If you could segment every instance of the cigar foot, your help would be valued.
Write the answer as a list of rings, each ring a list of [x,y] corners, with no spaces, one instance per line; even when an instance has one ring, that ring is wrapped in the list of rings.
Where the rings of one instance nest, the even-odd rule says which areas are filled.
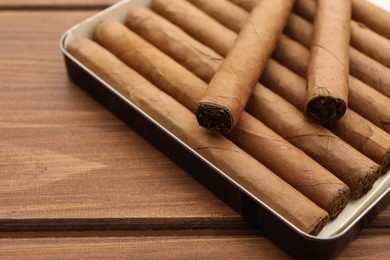
[[[317,221],[315,226],[311,228],[311,232],[308,233],[311,235],[318,235],[320,232],[328,222],[329,221],[329,217],[327,215],[325,216],[324,216],[318,219],[318,221]]]
[[[386,151],[386,157],[385,155],[380,165],[382,166],[382,174],[386,174],[390,169],[390,149]]]
[[[323,122],[331,122],[336,121],[344,115],[346,111],[346,105],[344,100],[327,96],[318,96],[320,97],[313,98],[308,104],[306,108],[306,115],[311,118],[318,121]]]
[[[378,178],[381,172],[381,167],[372,167],[372,171],[367,173],[364,177],[360,179],[355,189],[356,190],[351,191],[351,199],[358,199],[364,195],[369,191],[371,190],[373,185]]]
[[[348,204],[350,196],[350,191],[347,187],[346,189],[340,189],[338,192],[338,194],[332,202],[331,204],[332,206],[328,209],[328,213],[331,220],[334,220],[341,212],[346,206]]]
[[[217,131],[222,133],[226,133],[231,131],[233,127],[234,121],[233,123],[233,118],[230,112],[227,108],[214,103],[200,102],[198,105],[195,113],[198,121],[199,125],[210,130]]]

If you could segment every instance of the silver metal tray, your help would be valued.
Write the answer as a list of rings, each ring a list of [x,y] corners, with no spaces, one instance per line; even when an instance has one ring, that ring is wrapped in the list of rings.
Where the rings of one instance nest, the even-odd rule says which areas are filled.
[[[390,203],[390,172],[380,178],[369,193],[360,199],[349,203],[344,211],[339,215],[337,219],[329,223],[318,236],[309,235],[301,231],[249,192],[241,185],[233,181],[225,174],[192,149],[111,87],[79,62],[66,51],[67,44],[75,39],[84,38],[92,38],[94,28],[99,21],[110,18],[123,22],[129,9],[140,6],[149,6],[152,0],[124,0],[78,24],[66,31],[60,41],[60,47],[63,53],[68,74],[71,80],[87,92],[128,125],[181,167],[193,177],[239,213],[250,223],[292,255],[299,258],[330,258],[336,255],[347,246],[352,239]]]

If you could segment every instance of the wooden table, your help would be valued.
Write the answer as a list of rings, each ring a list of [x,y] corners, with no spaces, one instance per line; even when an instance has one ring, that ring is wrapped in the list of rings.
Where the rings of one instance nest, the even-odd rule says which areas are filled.
[[[271,259],[290,258],[287,254],[275,244],[252,228],[237,214],[84,92],[68,80],[59,45],[60,36],[66,29],[115,2],[114,0],[0,0],[0,232],[0,257],[75,257],[190,258],[214,258],[235,259],[240,258]],[[388,208],[340,254],[339,258],[390,258],[390,208]]]

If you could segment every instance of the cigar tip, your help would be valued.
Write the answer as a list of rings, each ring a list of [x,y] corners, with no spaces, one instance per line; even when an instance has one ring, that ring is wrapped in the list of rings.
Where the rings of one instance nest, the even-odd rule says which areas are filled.
[[[333,122],[338,120],[343,117],[346,111],[347,107],[346,103],[343,99],[326,96],[319,96],[309,101],[306,107],[305,112],[306,116],[317,121],[322,122]]]
[[[347,205],[349,201],[350,195],[350,190],[347,185],[343,186],[339,189],[337,196],[335,196],[334,200],[329,204],[333,205],[327,210],[330,218],[332,220],[336,219],[337,217]]]
[[[308,232],[311,235],[317,236],[320,232],[325,226],[329,221],[329,216],[328,214],[324,214],[324,215],[320,217],[317,221],[314,226],[312,226]]]
[[[382,171],[382,167],[378,165],[373,165],[366,173],[365,175],[361,177],[355,188],[351,191],[351,199],[355,199],[354,200],[358,199],[363,196],[369,191],[372,189],[373,185],[375,182],[379,177]]]
[[[381,173],[382,175],[387,173],[390,169],[390,147],[386,152],[386,153],[380,165],[381,165],[382,169],[382,173]]]
[[[199,103],[195,112],[197,120],[200,126],[210,130],[219,132],[224,133],[230,132],[233,128],[234,123],[233,118],[229,110],[225,107],[212,103],[203,102]]]

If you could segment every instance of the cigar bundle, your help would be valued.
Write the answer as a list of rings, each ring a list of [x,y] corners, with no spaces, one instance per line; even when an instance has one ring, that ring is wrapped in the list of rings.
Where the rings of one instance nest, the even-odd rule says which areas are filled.
[[[304,119],[302,114],[285,101],[273,93],[266,90],[261,85],[257,85],[247,106],[247,110],[282,136],[307,153],[335,174],[342,180],[351,175],[350,172],[361,172],[363,176],[372,176],[371,180],[366,183],[370,187],[377,177],[375,168],[372,162],[367,161],[367,167],[359,164],[367,159],[362,156],[354,149],[331,133],[323,127],[314,124]],[[192,56],[196,57],[197,52],[188,48],[195,40],[187,35],[179,28],[166,22],[163,18],[144,8],[140,8],[130,11],[125,23],[131,28],[141,32],[143,37],[155,45],[160,47],[165,52],[188,69],[195,64],[186,64],[174,50],[177,49],[186,49],[187,56]],[[216,60],[209,57],[205,57],[201,60],[194,60],[199,67],[210,67],[209,64],[221,63],[220,59]],[[356,198],[364,194],[363,187],[358,188],[354,185],[350,185],[352,197]],[[167,37],[171,34],[177,35],[174,41],[167,42],[160,38],[154,37],[155,31],[158,35],[162,36],[164,32],[167,33]],[[144,12],[143,20],[147,16],[148,23],[144,23],[140,24],[139,19],[135,14]],[[159,57],[159,64],[153,64],[161,70],[168,67],[168,64],[163,65],[163,58]],[[128,48],[135,48],[136,39],[129,39]],[[154,57],[149,57],[142,64],[149,64],[158,59]],[[341,169],[337,164],[329,163],[329,161],[342,161],[345,166]],[[216,71],[209,70],[209,78],[211,78]],[[178,82],[177,85],[182,86],[186,82]],[[133,59],[129,56],[128,60],[129,64]],[[165,73],[164,77],[169,77],[169,73]],[[187,74],[185,72],[181,72],[182,76]],[[356,168],[351,168],[346,165],[353,167],[360,165]],[[256,157],[256,152],[252,155]],[[324,143],[323,147],[319,144]],[[153,28],[153,31],[147,30]]]
[[[389,43],[384,29],[360,12],[361,0],[344,1],[338,11],[333,4],[341,1],[319,0],[276,1],[258,0],[153,0],[150,7],[131,8],[123,24],[113,20],[103,20],[95,27],[94,41],[83,39],[69,43],[68,51],[94,73],[205,158],[291,223],[306,233],[317,235],[328,221],[337,218],[349,201],[362,197],[370,190],[380,174],[386,174],[390,168],[390,79],[387,74],[389,62],[388,50],[381,52],[377,45],[386,47]],[[227,114],[229,123],[220,123],[221,114],[210,115],[210,110]],[[332,39],[329,29],[339,26],[340,32]],[[389,14],[377,11],[382,22]],[[211,103],[218,105],[209,110],[200,111]],[[202,128],[198,124],[222,133],[218,133]],[[309,106],[314,107],[315,112],[308,112]],[[352,47],[349,47],[349,33]],[[337,90],[331,89],[343,85]]]
[[[244,113],[235,129],[227,136],[243,149],[261,162],[291,185],[308,197],[318,205],[328,211],[331,218],[335,218],[345,206],[348,200],[349,190],[347,186],[298,149],[293,146],[262,123],[248,114]],[[138,36],[127,29],[119,23],[111,20],[107,20],[99,24],[96,29],[95,38],[98,42],[115,54],[128,65],[146,77],[164,91],[186,106],[189,110],[194,110],[196,104],[199,100],[199,93],[203,93],[207,88],[207,84],[166,55]],[[126,24],[135,23],[132,10],[126,20]],[[192,82],[194,87],[185,88],[187,81]],[[177,44],[183,43],[185,39],[178,39]],[[156,22],[161,25],[160,18]],[[159,71],[158,75],[152,71]],[[182,91],[188,94],[183,96]],[[150,16],[149,22],[154,18]],[[133,11],[139,13],[138,9]],[[114,39],[121,39],[120,41]]]
[[[223,171],[239,184],[244,186],[256,196],[292,223],[305,232],[313,234],[317,234],[328,221],[328,214],[278,177],[269,170],[238,147],[219,134],[211,133],[197,126],[195,116],[188,110],[171,97],[161,91],[140,75],[121,62],[112,54],[97,44],[87,39],[83,39],[72,42],[66,49],[85,66],[149,115]],[[245,166],[240,162],[245,161]]]

